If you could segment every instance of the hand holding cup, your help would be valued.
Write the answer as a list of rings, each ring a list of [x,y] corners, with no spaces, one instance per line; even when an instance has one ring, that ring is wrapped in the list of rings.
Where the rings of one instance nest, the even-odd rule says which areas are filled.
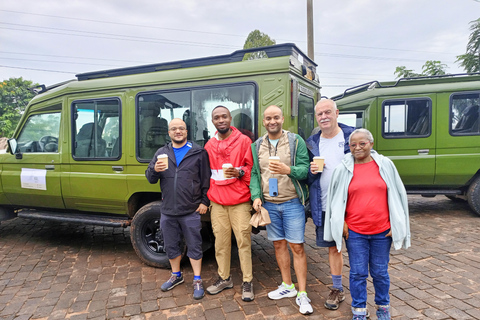
[[[157,161],[155,164],[155,171],[158,172],[162,172],[168,169],[168,155],[166,154],[161,154],[157,156]]]

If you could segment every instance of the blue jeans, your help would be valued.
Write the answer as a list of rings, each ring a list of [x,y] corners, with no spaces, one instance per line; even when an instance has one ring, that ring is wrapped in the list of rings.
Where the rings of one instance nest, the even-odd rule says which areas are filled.
[[[285,240],[290,243],[304,243],[305,225],[305,212],[304,207],[298,198],[294,198],[294,199],[280,203],[264,202],[263,206],[269,213],[269,215],[272,223],[266,226],[267,236],[270,241],[274,241]]]
[[[365,235],[357,233],[349,229],[349,236],[346,242],[350,265],[350,291],[352,299],[352,308],[366,308],[367,298],[367,279],[369,271],[372,278],[375,291],[375,303],[378,305],[390,305],[389,293],[390,281],[388,271],[389,256],[392,241],[392,237],[384,237],[390,230],[374,235]]]

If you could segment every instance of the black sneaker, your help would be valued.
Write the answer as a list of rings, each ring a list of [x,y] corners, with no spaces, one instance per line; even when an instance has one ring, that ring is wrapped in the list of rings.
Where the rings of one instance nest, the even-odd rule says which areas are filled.
[[[215,283],[207,288],[206,290],[209,294],[214,295],[219,293],[225,289],[232,288],[233,288],[233,282],[230,277],[224,280],[220,277],[219,277]]]
[[[162,284],[161,289],[163,292],[168,291],[172,289],[176,286],[184,282],[183,273],[181,273],[179,277],[178,277],[172,273],[170,277],[166,282]]]

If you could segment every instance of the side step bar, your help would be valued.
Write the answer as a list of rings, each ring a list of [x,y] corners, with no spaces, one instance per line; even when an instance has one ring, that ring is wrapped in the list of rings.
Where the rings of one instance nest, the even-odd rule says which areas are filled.
[[[419,194],[423,196],[430,197],[432,197],[436,195],[461,195],[463,191],[456,189],[449,189],[441,190],[443,189],[433,190],[432,190],[412,189],[408,190],[407,189],[407,194]]]
[[[94,225],[110,227],[121,227],[125,228],[131,225],[131,221],[128,217],[122,216],[118,217],[114,216],[105,216],[89,214],[67,213],[59,212],[43,211],[27,209],[24,209],[18,212],[18,217],[29,219],[33,219],[46,220],[71,223],[89,225]]]

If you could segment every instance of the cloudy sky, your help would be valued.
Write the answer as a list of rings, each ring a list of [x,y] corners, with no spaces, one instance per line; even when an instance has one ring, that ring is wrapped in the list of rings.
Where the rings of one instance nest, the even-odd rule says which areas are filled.
[[[0,2],[0,80],[17,77],[48,85],[71,79],[78,73],[129,66],[225,54],[241,49],[249,32],[256,29],[267,34],[279,43],[294,42],[302,51],[307,52],[306,33],[306,0],[138,0],[134,1],[116,0],[17,0]],[[342,92],[345,88],[374,80],[393,80],[395,67],[403,65],[418,72],[426,60],[438,60],[448,65],[447,73],[464,72],[455,62],[457,55],[465,53],[471,21],[480,18],[480,0],[314,0],[314,22],[315,58],[324,96],[332,96]]]

